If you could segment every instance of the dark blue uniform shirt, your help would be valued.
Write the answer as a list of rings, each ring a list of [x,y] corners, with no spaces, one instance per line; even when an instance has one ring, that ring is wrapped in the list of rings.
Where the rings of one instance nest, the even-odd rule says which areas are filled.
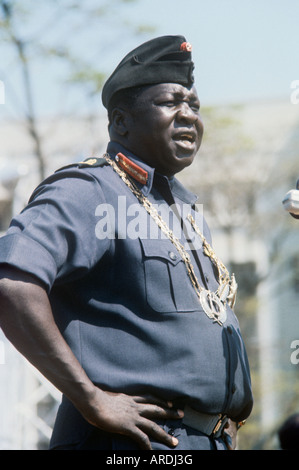
[[[0,263],[7,263],[32,274],[44,283],[50,298],[56,322],[80,363],[92,381],[104,389],[132,394],[151,393],[166,399],[186,403],[206,413],[226,413],[237,421],[247,417],[253,407],[248,362],[237,319],[229,307],[228,317],[223,326],[213,322],[203,311],[187,273],[185,265],[171,241],[161,234],[150,217],[121,179],[108,164],[100,167],[75,165],[59,170],[38,186],[23,212],[14,218],[7,233],[0,241]],[[108,147],[109,154],[113,157],[120,151],[149,173],[146,185],[137,184],[152,203],[160,205],[165,218],[169,216],[159,184],[165,187],[178,205],[185,219],[187,206],[202,226],[207,240],[211,242],[209,230],[202,216],[192,210],[197,198],[176,179],[160,178],[158,186],[154,186],[155,171],[118,144],[110,143]],[[196,246],[198,242],[197,261],[191,253],[196,274],[201,284],[215,291],[218,285],[213,266],[209,258],[203,254],[200,242],[192,231],[189,222],[184,220],[187,229]],[[180,232],[181,241],[187,246],[185,236]]]

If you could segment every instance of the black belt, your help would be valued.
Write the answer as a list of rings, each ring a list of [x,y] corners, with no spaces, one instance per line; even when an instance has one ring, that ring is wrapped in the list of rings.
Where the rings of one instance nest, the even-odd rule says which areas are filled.
[[[203,413],[186,406],[184,409],[184,416],[182,420],[183,424],[188,426],[211,437],[217,438],[221,436],[223,430],[229,418],[226,415],[220,414],[215,415]]]

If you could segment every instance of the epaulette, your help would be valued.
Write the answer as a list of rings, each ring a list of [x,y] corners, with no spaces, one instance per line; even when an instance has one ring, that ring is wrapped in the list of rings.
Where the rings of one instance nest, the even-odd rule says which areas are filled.
[[[100,167],[105,165],[108,164],[106,159],[102,157],[92,157],[78,163],[78,167],[80,168],[89,167]]]
[[[105,158],[101,157],[90,157],[85,160],[79,162],[75,162],[64,166],[55,171],[55,172],[74,167],[80,168],[95,167],[101,167],[108,164]]]

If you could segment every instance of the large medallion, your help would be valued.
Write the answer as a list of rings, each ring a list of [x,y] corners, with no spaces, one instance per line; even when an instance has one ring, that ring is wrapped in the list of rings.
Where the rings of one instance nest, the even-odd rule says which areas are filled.
[[[215,293],[207,290],[202,290],[200,293],[200,301],[203,309],[207,316],[222,325],[227,319],[227,314],[225,305]]]

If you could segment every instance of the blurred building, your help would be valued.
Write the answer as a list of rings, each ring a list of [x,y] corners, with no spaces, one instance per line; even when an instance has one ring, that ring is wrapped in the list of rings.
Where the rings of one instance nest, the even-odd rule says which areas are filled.
[[[249,354],[255,397],[254,413],[246,426],[245,448],[261,445],[288,413],[299,408],[298,365],[291,363],[291,342],[299,339],[299,318],[297,305],[299,298],[299,223],[283,210],[282,199],[286,192],[294,187],[299,176],[299,106],[286,102],[266,102],[242,105],[202,109],[202,115],[205,123],[206,135],[197,159],[192,166],[178,176],[188,187],[199,195],[199,202],[203,204],[205,216],[212,229],[213,241],[216,252],[236,275],[239,286],[239,296],[236,308]],[[60,394],[25,361],[4,338],[0,338],[0,449],[46,448]],[[12,122],[1,124],[0,165],[0,230],[4,231],[12,214],[21,210],[39,180],[38,165],[32,153],[32,144],[22,124]],[[47,173],[65,164],[104,152],[107,140],[107,127],[106,116],[92,119],[54,119],[40,124],[43,146],[47,161]]]

